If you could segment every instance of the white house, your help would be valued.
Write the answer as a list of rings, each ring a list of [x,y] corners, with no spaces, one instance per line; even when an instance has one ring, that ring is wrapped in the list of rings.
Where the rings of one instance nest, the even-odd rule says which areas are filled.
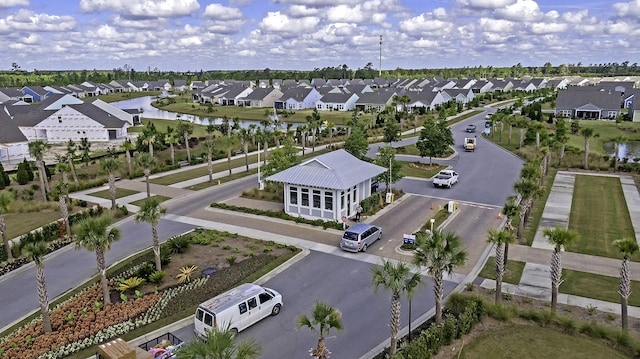
[[[338,150],[315,157],[295,166],[266,178],[269,181],[284,183],[284,209],[287,214],[310,219],[318,219],[338,221],[345,217],[351,217],[355,215],[358,204],[364,199],[370,196],[372,179],[387,170],[383,167],[360,160],[343,150]]]

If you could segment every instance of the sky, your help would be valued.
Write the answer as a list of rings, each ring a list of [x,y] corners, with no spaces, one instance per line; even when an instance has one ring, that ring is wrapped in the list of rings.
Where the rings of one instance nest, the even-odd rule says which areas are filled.
[[[101,70],[122,69],[176,71],[270,69],[287,70],[305,70],[346,65],[353,70],[369,65],[382,70],[482,66],[509,67],[519,63],[523,66],[542,66],[548,62],[555,66],[562,64],[635,63],[640,57],[640,0],[290,0],[0,0],[0,70],[10,70],[15,63],[25,70]]]

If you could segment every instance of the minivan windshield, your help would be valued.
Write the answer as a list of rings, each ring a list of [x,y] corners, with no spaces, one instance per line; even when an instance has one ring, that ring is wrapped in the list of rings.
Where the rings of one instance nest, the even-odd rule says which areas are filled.
[[[345,232],[343,236],[343,239],[351,240],[352,241],[356,241],[358,236],[356,233],[352,232]]]

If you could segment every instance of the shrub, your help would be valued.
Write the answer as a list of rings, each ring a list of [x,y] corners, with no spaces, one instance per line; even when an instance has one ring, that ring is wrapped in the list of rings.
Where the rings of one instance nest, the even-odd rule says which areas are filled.
[[[226,261],[231,265],[232,265],[236,262],[237,258],[236,256],[229,256],[225,257]]]
[[[129,210],[128,209],[125,205],[122,205],[118,207],[118,209],[119,213],[123,216],[125,216],[129,214]]]
[[[136,276],[145,279],[150,279],[150,277],[155,271],[155,264],[151,262],[145,262],[138,268],[136,272]]]
[[[134,290],[139,287],[143,285],[145,282],[145,280],[141,278],[137,277],[132,277],[130,278],[121,280],[118,286],[118,291],[123,292],[130,290]]]
[[[194,265],[190,266],[187,266],[180,268],[180,273],[175,277],[178,279],[178,283],[182,284],[183,283],[187,283],[191,281],[191,277],[193,274],[198,268],[198,266]]]
[[[152,283],[157,284],[163,281],[166,276],[166,272],[162,271],[154,271],[149,277],[149,281]]]
[[[190,242],[189,237],[185,236],[177,236],[172,238],[167,241],[167,245],[171,252],[172,253],[183,253],[188,249]]]

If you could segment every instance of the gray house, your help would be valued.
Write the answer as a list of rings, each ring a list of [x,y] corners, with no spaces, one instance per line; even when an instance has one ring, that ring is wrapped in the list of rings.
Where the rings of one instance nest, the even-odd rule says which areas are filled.
[[[316,109],[323,111],[329,110],[344,111],[350,111],[354,109],[355,103],[359,97],[359,96],[354,93],[327,93],[320,98],[316,103]]]
[[[274,106],[274,102],[284,94],[280,90],[273,88],[257,88],[243,98],[238,99],[237,104],[239,106],[255,108],[270,108]]]
[[[599,89],[595,87],[569,87],[568,89],[559,91],[557,97],[555,115],[568,118],[591,119],[614,119],[620,113],[622,100],[621,93],[616,91]]]
[[[284,209],[287,214],[310,219],[318,219],[338,221],[345,217],[351,217],[355,215],[358,204],[364,199],[371,195],[371,187],[372,179],[387,170],[377,165],[362,161],[343,150],[338,150],[315,157],[295,166],[266,178],[269,181],[284,183]]]

